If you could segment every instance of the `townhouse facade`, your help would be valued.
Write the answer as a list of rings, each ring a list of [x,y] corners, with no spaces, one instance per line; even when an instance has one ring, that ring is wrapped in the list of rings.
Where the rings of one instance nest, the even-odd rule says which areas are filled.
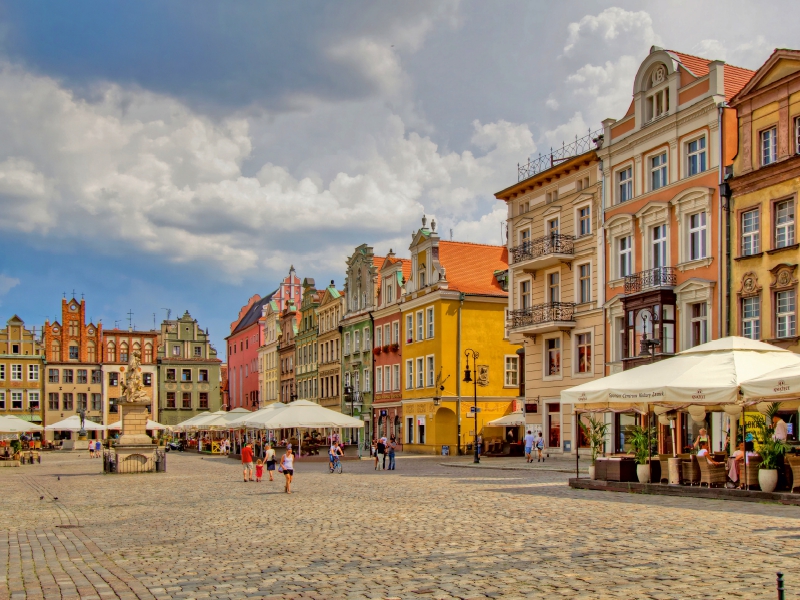
[[[44,348],[35,331],[26,328],[23,320],[15,315],[6,321],[6,326],[0,330],[0,416],[12,415],[22,419],[41,424],[43,420],[44,366]]]
[[[337,290],[332,280],[322,293],[318,308],[316,309],[319,327],[318,340],[318,380],[319,404],[325,407],[338,412],[342,412],[341,353],[341,333],[340,328],[341,320],[344,310],[344,293]]]
[[[797,331],[798,242],[796,228],[798,193],[800,186],[800,51],[777,49],[729,104],[738,112],[738,151],[732,166],[732,176],[723,187],[730,199],[727,214],[731,232],[726,260],[728,304],[730,308],[726,324],[728,334],[761,340],[796,352],[800,351],[800,338]]]
[[[536,435],[541,432],[551,452],[577,452],[576,432],[578,428],[571,405],[561,404],[560,391],[604,375],[604,327],[602,295],[602,239],[598,234],[602,211],[601,200],[602,174],[591,134],[575,143],[575,155],[556,162],[546,156],[521,170],[518,183],[496,194],[496,198],[506,202],[508,211],[509,283],[507,338],[517,348],[519,397],[524,407],[526,427]]]
[[[378,274],[381,280],[378,305],[373,313],[374,340],[373,357],[374,370],[373,381],[373,397],[371,422],[365,421],[365,439],[376,436],[394,437],[402,444],[403,411],[401,383],[402,379],[401,332],[401,321],[400,300],[404,294],[404,286],[411,273],[411,260],[396,258],[391,248]]]
[[[44,385],[44,423],[52,424],[83,411],[86,419],[103,424],[102,394],[103,390],[102,369],[102,324],[86,323],[86,300],[64,299],[61,304],[61,322],[46,320],[43,330],[43,342],[47,364]],[[47,439],[51,440],[60,433],[46,432]]]
[[[290,299],[280,316],[281,335],[279,339],[278,352],[280,387],[280,402],[289,403],[298,398],[295,374],[295,361],[296,337],[298,330],[298,322],[300,314],[295,305],[294,301]]]
[[[264,342],[259,349],[258,354],[261,366],[262,398],[261,407],[279,401],[279,393],[280,381],[278,365],[278,351],[281,334],[281,322],[277,302],[271,301],[265,308],[262,319]]]
[[[476,434],[485,436],[486,423],[512,412],[518,392],[518,366],[516,350],[504,336],[508,296],[504,286],[507,279],[508,262],[507,247],[440,241],[433,220],[429,229],[423,216],[422,226],[414,235],[410,247],[411,269],[400,304],[402,329],[401,356],[403,363],[402,412],[404,421],[400,429],[404,450],[417,453],[469,452]],[[468,360],[478,382],[478,389],[461,382]],[[478,412],[471,412],[476,396]],[[471,351],[478,352],[477,361],[471,358]],[[506,433],[500,429],[496,435],[503,437]]]
[[[204,331],[187,310],[179,319],[163,321],[161,325],[160,340],[158,351],[158,414],[162,424],[173,425],[206,411],[214,412],[221,409],[221,381],[220,368],[222,363],[210,342],[208,331]]]
[[[139,352],[142,372],[142,384],[151,397],[150,418],[155,421],[159,420],[158,407],[158,355],[159,331],[140,331],[112,329],[102,331],[102,350],[104,354],[101,369],[104,383],[102,397],[102,423],[107,425],[120,420],[119,401],[121,394],[121,384],[124,380],[124,372],[134,352]]]
[[[298,332],[296,338],[296,374],[298,398],[318,402],[318,347],[317,343],[318,331],[318,326],[316,310],[319,305],[320,295],[316,289],[314,279],[306,277],[303,281],[303,291]]]

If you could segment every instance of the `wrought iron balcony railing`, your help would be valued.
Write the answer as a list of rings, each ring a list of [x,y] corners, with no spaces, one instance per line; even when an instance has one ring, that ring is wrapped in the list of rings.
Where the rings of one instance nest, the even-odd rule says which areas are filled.
[[[558,302],[554,303],[543,304],[521,309],[515,310],[509,312],[509,325],[510,329],[514,329],[544,324],[554,322],[568,322],[574,320],[574,313],[575,303],[570,303]]]
[[[540,154],[537,158],[529,158],[528,162],[524,164],[518,164],[518,181],[521,181],[553,167],[560,162],[587,152],[595,148],[601,142],[603,134],[603,130],[599,129],[593,132],[590,130],[586,136],[579,138],[576,136],[574,141],[569,144],[562,142],[562,148],[551,148],[549,153],[544,155]]]
[[[573,254],[574,250],[574,236],[557,234],[552,234],[537,239],[526,242],[511,249],[514,264],[551,254]]]
[[[631,293],[637,293],[643,290],[664,286],[672,286],[676,285],[676,277],[674,268],[670,267],[659,267],[644,271],[625,277],[624,285],[626,294]]]

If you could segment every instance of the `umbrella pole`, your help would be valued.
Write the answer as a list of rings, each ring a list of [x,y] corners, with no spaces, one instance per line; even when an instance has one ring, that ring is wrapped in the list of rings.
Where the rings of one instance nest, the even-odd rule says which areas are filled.
[[[749,490],[749,479],[747,469],[749,463],[748,458],[747,443],[746,436],[747,438],[746,413],[744,407],[742,413],[742,418],[743,440],[745,446],[744,455],[744,465],[745,487],[748,492]]]
[[[648,444],[648,470],[650,474],[649,480],[653,479],[652,478],[652,452],[651,429],[651,424],[650,403],[647,406],[647,422]]]
[[[576,410],[576,473],[576,479],[580,478],[579,477],[579,460],[580,438],[580,412]]]

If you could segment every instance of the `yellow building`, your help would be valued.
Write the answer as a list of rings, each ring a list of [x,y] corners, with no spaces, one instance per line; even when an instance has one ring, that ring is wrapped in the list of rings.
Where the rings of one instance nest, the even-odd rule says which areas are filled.
[[[519,389],[519,358],[505,333],[505,315],[508,299],[504,284],[507,273],[507,251],[505,247],[441,241],[435,230],[435,220],[429,229],[423,217],[423,226],[415,235],[411,245],[411,274],[403,290],[400,305],[402,329],[400,348],[402,356],[402,403],[403,413],[402,440],[405,451],[439,454],[446,445],[451,453],[468,451],[474,439],[476,424],[470,409],[473,405],[473,385],[462,382],[466,365],[465,352],[469,349],[478,353],[477,362],[477,433],[487,441],[492,437],[505,437],[503,429],[486,427],[486,423],[511,412]],[[471,357],[468,365],[473,368]]]
[[[730,275],[727,329],[728,333],[768,342],[798,352],[797,309],[798,263],[797,204],[800,187],[800,51],[777,49],[730,103],[738,112],[738,152],[733,164],[733,178],[728,181],[732,193],[729,213],[731,232],[727,265]]]
[[[275,402],[279,400],[278,348],[281,334],[280,321],[280,312],[276,303],[273,299],[263,311],[262,320],[264,331],[264,343],[258,350],[260,369],[259,381],[261,386],[260,393],[262,407]]]
[[[43,347],[34,332],[25,328],[24,321],[15,315],[8,320],[5,328],[0,330],[0,415],[12,415],[30,421],[42,423],[43,368]]]

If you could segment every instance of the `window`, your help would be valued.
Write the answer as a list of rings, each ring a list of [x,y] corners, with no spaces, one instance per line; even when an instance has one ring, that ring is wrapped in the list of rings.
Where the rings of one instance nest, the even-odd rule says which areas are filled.
[[[427,387],[432,387],[435,385],[435,381],[434,356],[427,356],[426,359],[426,369]]]
[[[360,332],[356,331],[353,333],[354,351],[356,353],[360,352],[361,339]]]
[[[48,383],[59,383],[59,369],[48,369]],[[4,365],[0,365],[0,380],[4,380]]]
[[[23,410],[23,393],[20,391],[11,391],[11,410]]]
[[[552,239],[559,234],[559,219],[555,218],[547,222],[547,228],[548,234]]]
[[[383,327],[377,326],[375,332],[375,341],[376,347],[382,347],[383,343]]]
[[[23,365],[19,364],[11,364],[11,381],[22,381],[23,377]]]
[[[394,391],[400,391],[400,364],[395,364],[392,368],[392,379],[391,384]]]
[[[586,206],[578,209],[579,231],[579,235],[583,236],[591,234],[591,210],[590,206]]]
[[[87,411],[88,409],[88,399],[86,393],[77,393],[77,411],[82,411],[80,410]]]
[[[794,244],[794,205],[792,200],[785,200],[775,204],[775,248],[783,248]]]
[[[706,225],[706,212],[701,212],[689,216],[689,241],[690,249],[689,256],[690,260],[697,260],[706,258],[706,236],[707,232]]]
[[[11,353],[14,354],[19,354],[20,352],[20,346],[17,344],[12,344],[12,349]]]
[[[119,373],[114,372],[110,372],[108,375],[109,386],[113,387],[118,386],[119,377]]]
[[[795,308],[796,302],[794,289],[776,293],[776,329],[778,338],[791,337],[796,336],[796,323]]]
[[[656,190],[666,186],[668,182],[667,175],[667,152],[662,153],[650,158],[651,190]]]
[[[651,268],[659,268],[666,267],[668,263],[667,258],[667,240],[666,225],[662,224],[651,228],[651,247],[652,251],[651,260]]]
[[[192,407],[191,396],[191,392],[183,392],[182,395],[182,408],[186,409]]]
[[[775,162],[777,154],[777,128],[772,128],[761,132],[760,136],[761,146],[761,159],[762,166],[766,166]]]
[[[561,371],[560,340],[559,338],[546,339],[547,362],[546,371],[546,376],[555,376],[560,375]]]
[[[632,199],[633,195],[632,182],[632,167],[619,171],[617,175],[618,183],[619,203],[623,203]]]
[[[48,406],[49,410],[55,410],[55,411],[59,410],[59,393],[48,393]],[[0,392],[0,396],[3,394]]]
[[[127,363],[129,360],[128,345],[124,342],[120,344],[120,362],[122,362]]]
[[[194,357],[202,358],[202,347],[200,346],[195,346],[194,349]]]
[[[88,371],[85,369],[78,369],[77,372],[77,383],[80,384],[84,384],[88,383]]]
[[[108,412],[110,413],[117,414],[119,411],[118,403],[118,399],[116,398],[109,398],[108,403]]]
[[[424,339],[423,316],[423,311],[418,311],[416,315],[417,325],[417,341],[420,341]]]
[[[192,373],[191,369],[182,369],[181,372],[181,381],[184,382],[191,382],[192,380]],[[245,369],[247,369],[247,366],[245,366]]]
[[[621,237],[618,241],[619,249],[619,277],[629,276],[632,275],[632,236]]]
[[[426,311],[427,333],[427,338],[431,340],[434,336],[434,311],[433,307],[429,307]]]
[[[166,395],[166,408],[172,408],[172,409],[176,408],[176,399],[175,392],[167,392]]]
[[[208,383],[209,379],[208,370],[206,369],[200,369],[198,375],[198,380],[199,382]]]
[[[142,376],[143,386],[147,387],[151,387],[152,385],[152,373],[143,373]]]
[[[531,283],[529,280],[520,282],[520,309],[526,309],[531,307]]]
[[[28,391],[28,406],[35,410],[40,410],[40,396],[38,391]]]
[[[688,176],[692,176],[706,171],[706,140],[704,136],[700,138],[692,141],[687,144],[688,170]]]
[[[96,362],[96,348],[94,342],[90,341],[87,344],[87,362]]]
[[[795,152],[800,154],[800,117],[796,117],[794,121],[795,137]]]
[[[669,111],[669,88],[663,88],[646,98],[647,121],[649,121],[659,117],[665,114]]]
[[[576,373],[592,373],[592,357],[591,342],[592,336],[590,332],[576,335],[577,364]]]
[[[116,362],[116,348],[112,341],[110,342],[107,349],[108,358],[108,362]]]
[[[747,256],[759,253],[759,209],[744,212],[741,216],[741,227],[742,231],[741,250],[742,256]]]
[[[742,298],[742,336],[748,338],[756,340],[760,339],[760,301],[758,297]]]
[[[208,407],[208,392],[199,392],[199,403],[198,407],[201,409],[207,409]]]
[[[371,349],[371,341],[370,330],[368,327],[363,329],[363,342],[364,340],[363,348],[365,352]]]
[[[691,321],[690,325],[691,329],[691,346],[693,347],[708,342],[707,335],[708,330],[707,323],[707,303],[696,303],[691,305]]]
[[[406,332],[407,344],[413,343],[413,316],[414,315],[410,314],[406,316]]]
[[[175,356],[180,356],[180,346],[178,345],[174,345],[172,348],[172,355]]]
[[[144,362],[149,363],[153,362],[152,344],[147,344],[145,345],[144,356]]]
[[[62,374],[63,378],[63,383],[73,383],[73,370],[69,369],[64,369]]]
[[[62,403],[62,409],[65,411],[70,411],[74,410],[74,398],[72,393],[64,393],[62,397],[63,402]]]
[[[587,303],[591,301],[591,264],[585,264],[579,265],[578,269],[579,285],[579,303]]]
[[[72,346],[69,346],[69,359],[72,360],[78,360],[79,358],[79,350],[78,346],[74,345],[70,345]]]
[[[39,365],[31,364],[28,367],[28,381],[39,381]]]
[[[551,304],[558,303],[560,300],[560,274],[556,272],[548,274],[547,278],[548,286],[548,299]]]
[[[383,368],[378,366],[376,370],[375,385],[375,393],[379,393],[383,391]]]
[[[102,381],[102,374],[101,370],[93,370],[92,372],[92,376],[91,383],[94,384],[100,384]]]
[[[505,356],[504,381],[504,385],[507,387],[518,387],[518,356]]]
[[[363,391],[365,392],[369,392],[371,391],[370,382],[370,373],[369,369],[364,368],[366,369],[363,369]]]
[[[393,324],[393,331],[392,342],[395,344],[399,344],[400,335],[399,331],[400,323],[399,321],[395,321]]]
[[[413,360],[410,359],[406,361],[406,389],[410,390],[414,388],[413,365]]]
[[[172,368],[168,368],[167,370],[166,368],[166,375],[165,377],[166,381],[171,382],[175,382],[176,380],[176,369]]]
[[[417,381],[417,388],[424,388],[424,361],[421,357],[416,359]]]

